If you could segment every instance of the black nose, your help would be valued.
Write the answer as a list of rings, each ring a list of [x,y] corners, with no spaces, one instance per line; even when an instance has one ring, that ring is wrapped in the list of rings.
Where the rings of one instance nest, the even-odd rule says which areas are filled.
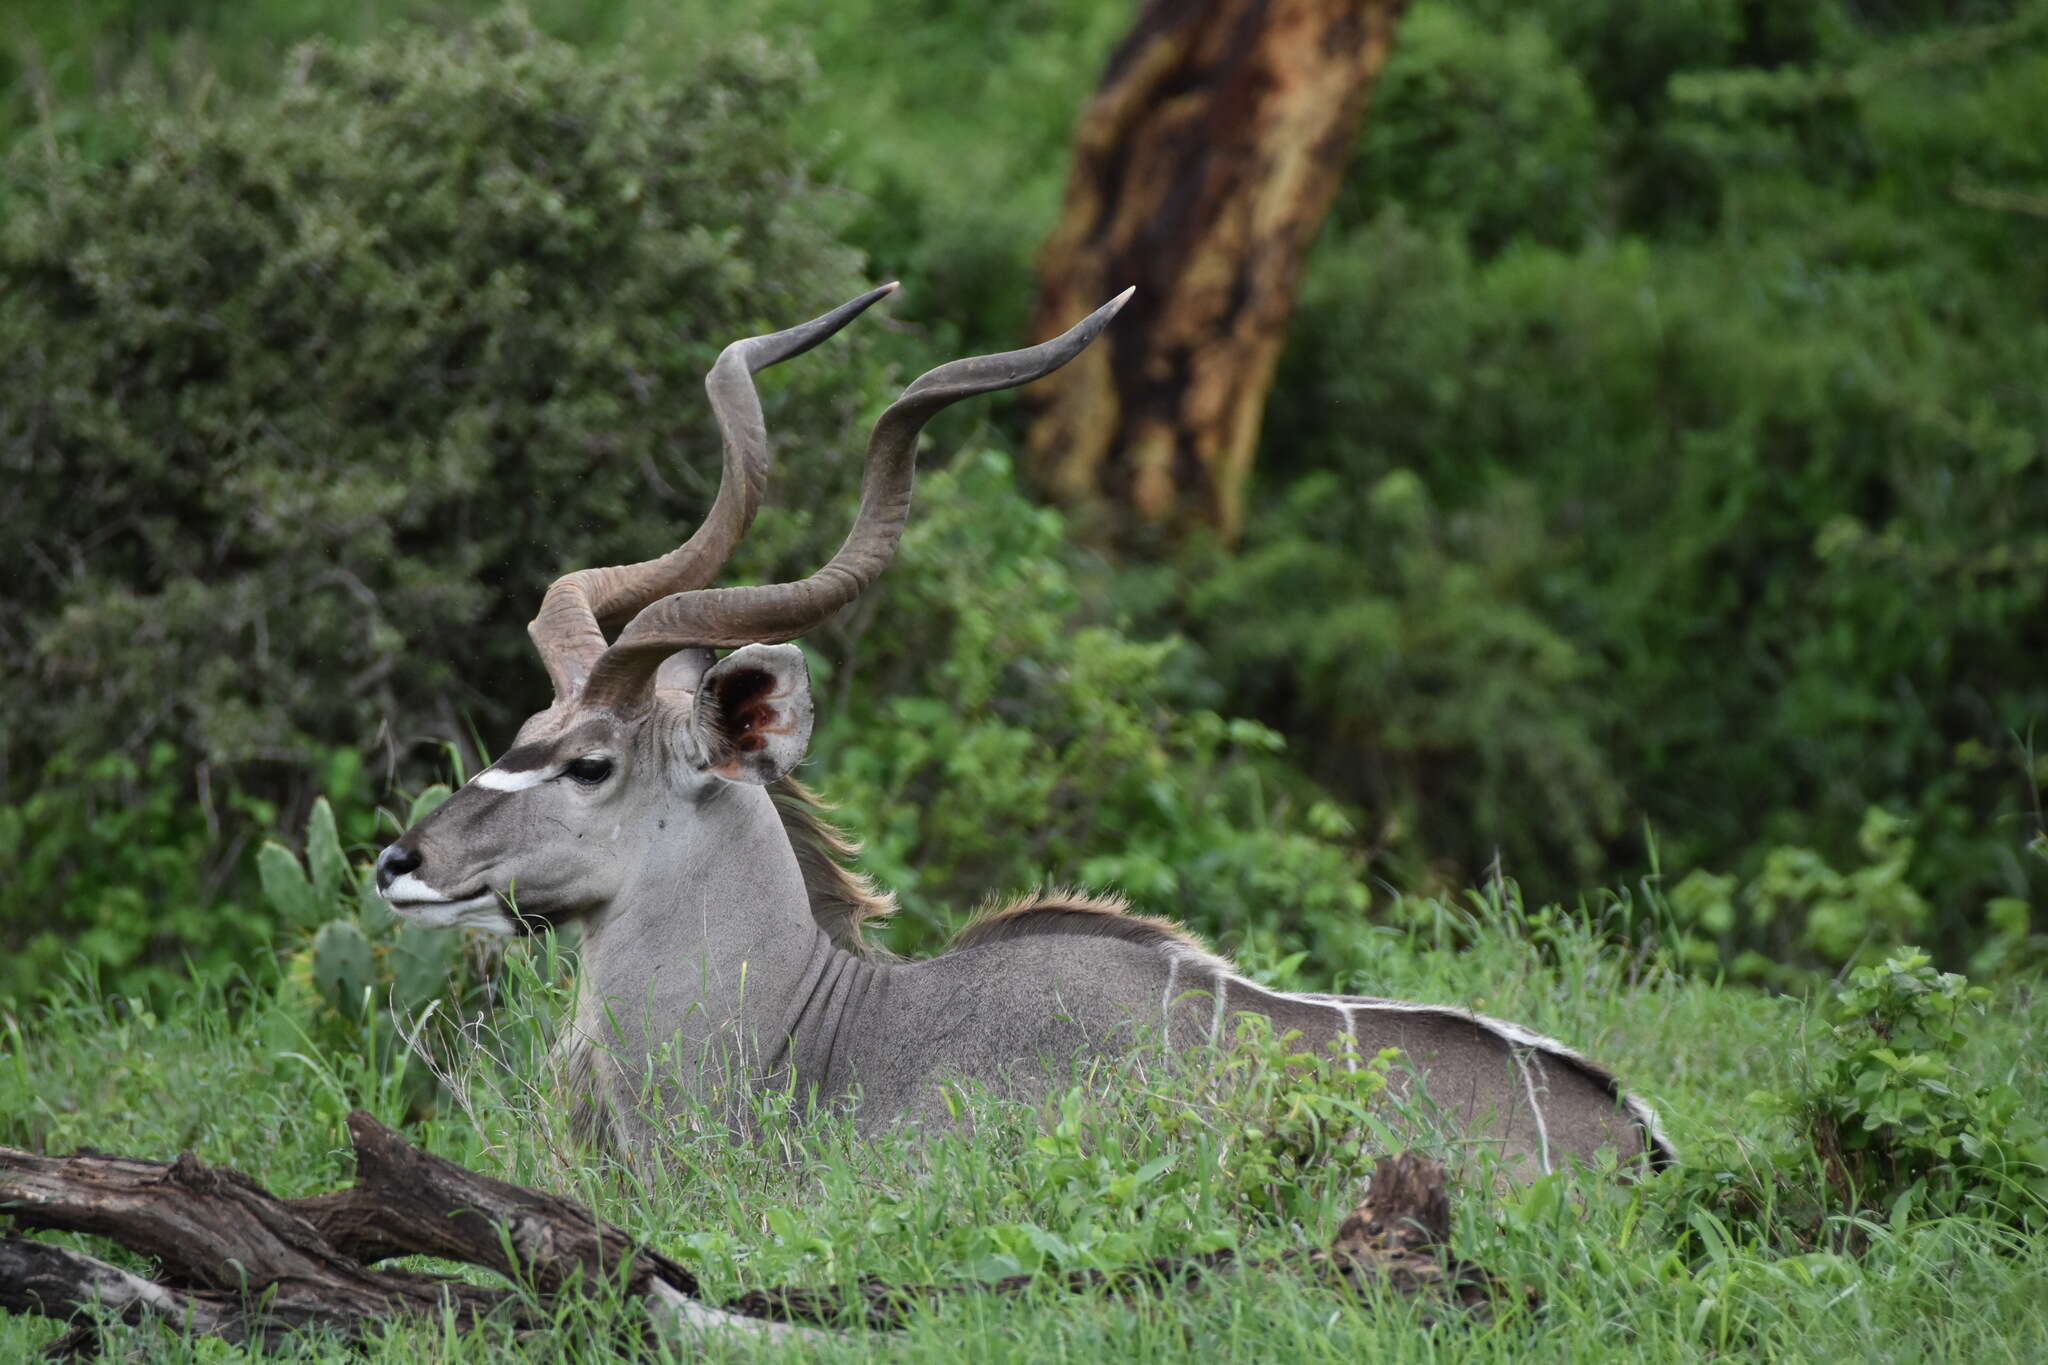
[[[416,870],[422,864],[423,856],[417,849],[398,844],[388,846],[380,853],[375,866],[376,881],[380,891],[387,889],[400,876]]]

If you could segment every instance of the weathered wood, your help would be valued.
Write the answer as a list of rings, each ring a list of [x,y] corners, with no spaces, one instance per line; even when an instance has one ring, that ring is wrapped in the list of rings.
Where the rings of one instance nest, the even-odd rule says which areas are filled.
[[[13,1236],[0,1237],[0,1309],[66,1320],[90,1313],[104,1314],[132,1325],[153,1317],[189,1326],[194,1335],[215,1336],[239,1345],[263,1334],[242,1310],[238,1297],[204,1291],[175,1291],[77,1251]],[[86,1325],[59,1339],[48,1354],[63,1358],[97,1353],[97,1331]]]
[[[405,1254],[430,1254],[489,1268],[543,1296],[560,1292],[574,1282],[588,1284],[617,1283],[629,1294],[644,1295],[657,1281],[688,1297],[697,1294],[696,1278],[671,1258],[643,1245],[574,1202],[486,1176],[410,1145],[399,1133],[360,1110],[346,1120],[357,1163],[356,1185],[330,1194],[292,1201],[291,1208],[336,1249],[365,1263]]]
[[[1482,1268],[1449,1255],[1450,1207],[1444,1167],[1426,1158],[1404,1154],[1378,1159],[1365,1200],[1343,1220],[1330,1249],[1316,1257],[1360,1289],[1377,1282],[1403,1295],[1440,1301],[1484,1313],[1504,1286]]]
[[[490,1319],[515,1332],[540,1325],[527,1296],[443,1276],[367,1264],[397,1255],[430,1254],[494,1269],[531,1293],[546,1296],[578,1284],[594,1290],[610,1284],[643,1301],[657,1325],[784,1336],[792,1327],[699,1303],[688,1271],[567,1200],[494,1180],[413,1148],[399,1134],[359,1110],[347,1120],[361,1176],[356,1187],[302,1200],[282,1201],[240,1172],[207,1166],[189,1154],[164,1162],[87,1153],[55,1158],[0,1146],[0,1213],[22,1227],[102,1235],[160,1263],[159,1297],[147,1295],[139,1278],[76,1253],[70,1261],[20,1252],[16,1268],[35,1271],[30,1286],[0,1285],[0,1302],[12,1309],[66,1318],[113,1290],[109,1309],[128,1322],[152,1315],[188,1320],[194,1333],[264,1341],[314,1325],[354,1338],[395,1317],[452,1314],[464,1330]],[[57,1279],[68,1267],[76,1281],[67,1295]]]
[[[366,1113],[347,1120],[359,1172],[353,1187],[308,1198],[283,1201],[236,1171],[206,1166],[189,1154],[164,1162],[88,1153],[56,1158],[0,1146],[0,1214],[22,1227],[97,1234],[153,1259],[160,1269],[150,1280],[83,1253],[14,1236],[0,1237],[0,1308],[81,1323],[51,1347],[54,1355],[91,1355],[99,1350],[98,1321],[163,1319],[191,1333],[261,1346],[313,1326],[353,1339],[394,1318],[452,1313],[459,1326],[519,1333],[542,1326],[547,1298],[578,1288],[611,1289],[641,1303],[655,1326],[694,1332],[802,1335],[852,1316],[875,1328],[899,1328],[918,1307],[959,1293],[1016,1293],[1049,1286],[1151,1297],[1239,1264],[1231,1251],[1162,1259],[1123,1269],[943,1285],[896,1285],[869,1278],[844,1291],[780,1287],[751,1291],[720,1307],[702,1302],[690,1272],[569,1200],[485,1176],[418,1149]],[[1267,1267],[1330,1272],[1354,1289],[1379,1282],[1401,1293],[1482,1307],[1494,1287],[1488,1276],[1443,1256],[1449,1208],[1441,1166],[1402,1156],[1380,1161],[1366,1201],[1345,1221],[1331,1250]],[[518,1288],[496,1288],[372,1263],[407,1254],[427,1254],[494,1269]]]
[[[1385,59],[1404,0],[1148,0],[1078,121],[1062,216],[1039,254],[1035,332],[1049,337],[1109,294],[1133,284],[1138,294],[1103,341],[1027,394],[1036,411],[1027,442],[1033,478],[1055,499],[1094,513],[1083,522],[1122,540],[1149,526],[1177,532],[1199,524],[1234,539],[1266,396],[1295,298],[1301,262],[1335,194],[1371,86]]]
[[[508,1295],[446,1278],[373,1271],[337,1250],[303,1217],[240,1172],[207,1166],[188,1153],[169,1163],[93,1154],[56,1158],[0,1147],[0,1207],[19,1227],[87,1233],[109,1238],[160,1263],[159,1282],[169,1288],[238,1295],[258,1289],[271,1291],[255,1329],[263,1333],[320,1323],[354,1336],[365,1326],[405,1313],[437,1313],[448,1307],[466,1324],[505,1305]]]

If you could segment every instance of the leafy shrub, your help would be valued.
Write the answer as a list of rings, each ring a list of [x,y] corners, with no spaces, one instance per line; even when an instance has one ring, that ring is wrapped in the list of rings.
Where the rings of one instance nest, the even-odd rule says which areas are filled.
[[[1584,73],[1604,112],[1611,116],[1650,112],[1663,97],[1671,75],[1686,68],[1726,65],[1752,26],[1770,22],[1750,15],[1743,0],[1674,0],[1654,6],[1633,5],[1626,0],[1545,0],[1535,5],[1517,5],[1498,0],[1469,0],[1465,5],[1479,22],[1494,26],[1534,18],[1549,34],[1574,67]]]
[[[1493,24],[1449,5],[1421,6],[1403,18],[1395,51],[1373,92],[1372,105],[1333,213],[1337,225],[1369,222],[1387,203],[1398,203],[1431,230],[1464,240],[1479,255],[1490,255],[1514,240],[1573,246],[1600,223],[1604,136],[1580,74],[1559,58],[1543,25],[1520,13]]]
[[[159,996],[190,967],[213,975],[232,964],[252,965],[270,949],[276,926],[269,907],[244,875],[251,831],[265,829],[277,814],[270,803],[233,789],[214,790],[202,766],[196,791],[187,758],[168,740],[157,740],[139,760],[115,751],[88,761],[61,755],[46,763],[33,789],[18,801],[0,805],[0,1001],[28,999],[53,985],[62,964],[75,956],[113,994]],[[371,839],[374,821],[361,757],[352,749],[336,749],[318,765],[322,810],[331,796],[352,843]]]
[[[179,899],[260,822],[245,797],[303,811],[330,748],[461,738],[463,717],[494,734],[546,700],[522,628],[547,582],[564,568],[658,554],[709,505],[720,447],[697,382],[725,341],[805,318],[857,290],[857,260],[831,238],[832,200],[810,188],[780,118],[810,76],[805,62],[740,39],[655,76],[626,56],[587,61],[514,15],[357,49],[302,48],[275,91],[175,106],[136,97],[132,150],[108,162],[60,136],[22,141],[7,159],[0,247],[0,358],[17,400],[0,407],[0,537],[31,565],[0,604],[0,631],[19,661],[0,682],[0,786],[34,875],[0,878],[0,920],[71,938],[103,919],[101,885],[133,900]],[[884,383],[860,338],[838,340],[769,383],[769,419],[802,465],[793,481],[817,498],[852,485],[859,460],[840,439]],[[111,755],[140,774],[157,744],[176,755],[123,788],[134,814],[114,817],[98,796],[31,797],[30,787],[70,784]],[[218,822],[200,835],[182,773],[205,763]],[[142,840],[184,870],[144,874],[119,847]],[[152,923],[196,912],[152,905]]]
[[[1786,980],[1799,962],[1817,962],[1833,969],[1872,951],[1881,953],[1912,938],[1926,924],[1928,905],[1906,878],[1915,847],[1907,822],[1877,807],[1867,812],[1858,842],[1868,862],[1850,872],[1838,872],[1812,849],[1784,845],[1768,852],[1757,875],[1737,892],[1736,878],[1695,869],[1671,889],[1669,900],[1681,924],[1701,932],[1682,936],[1676,947],[1682,959],[1700,967],[1725,960],[1738,975]],[[1736,951],[1735,944],[1761,945]]]
[[[1928,909],[1921,933],[1967,952],[1986,932],[1987,906],[2048,903],[2039,865],[2023,856],[2039,772],[2016,772],[2015,741],[2048,714],[2038,657],[2048,645],[2048,556],[2040,535],[2048,332],[2029,300],[2048,282],[2017,218],[1969,206],[1956,185],[2032,185],[2048,173],[2039,148],[2009,134],[2043,119],[2040,34],[2014,27],[1897,41],[1838,16],[1779,31],[1757,6],[1459,5],[1475,35],[1537,24],[1594,96],[1604,136],[1597,198],[1618,204],[1651,168],[1644,138],[1683,145],[1712,181],[1718,216],[1659,226],[1618,211],[1556,246],[1533,224],[1483,258],[1462,227],[1504,191],[1477,173],[1353,196],[1376,217],[1337,225],[1307,269],[1292,342],[1270,405],[1246,554],[1200,589],[1182,626],[1206,648],[1232,704],[1284,732],[1337,793],[1360,801],[1396,863],[1428,882],[1470,880],[1499,857],[1540,902],[1641,863],[1646,829],[1679,871],[1706,866],[1754,881],[1774,848],[1807,848],[1830,869],[1854,863],[1866,811],[1879,806],[1910,822],[1914,846],[1903,876]],[[1425,79],[1450,49],[1414,48],[1414,81],[1400,85],[1398,44],[1387,77],[1404,99],[1376,108],[1386,146],[1456,128],[1450,165],[1473,138]],[[1724,947],[1773,954],[1794,940],[1743,916]],[[1638,39],[1657,59],[1632,65],[1591,54]],[[1658,71],[1655,97],[1610,85]]]
[[[408,1035],[465,1018],[482,1001],[489,966],[498,954],[489,939],[400,921],[377,892],[372,861],[348,858],[339,839],[333,814],[324,798],[315,802],[306,826],[303,856],[276,842],[265,842],[255,855],[262,890],[285,936],[281,999],[296,1007],[309,1038],[327,1053],[365,1060],[372,1074],[398,1077],[393,1083],[415,1111],[427,1110],[438,1095],[437,1077],[423,1059],[436,1049],[409,1046]],[[444,785],[426,788],[409,803],[406,824],[422,818],[449,793]]]
[[[1016,490],[1006,458],[983,451],[926,477],[896,564],[829,645],[840,661],[821,660],[816,684],[835,712],[815,741],[819,785],[867,847],[862,864],[902,898],[897,947],[928,946],[977,901],[1036,885],[1069,883],[1129,893],[1143,909],[1179,916],[1210,932],[1239,935],[1258,925],[1313,935],[1317,925],[1359,920],[1370,897],[1346,812],[1272,761],[1284,741],[1261,724],[1227,718],[1198,704],[1180,641],[1133,639],[1101,597],[1097,575],[1071,558],[1059,512],[1031,505]]]
[[[1623,794],[1599,739],[1605,703],[1595,684],[1596,663],[1525,598],[1523,585],[1541,576],[1560,552],[1536,530],[1530,490],[1509,486],[1491,505],[1447,516],[1411,471],[1394,469],[1365,490],[1345,489],[1334,476],[1306,476],[1288,492],[1287,535],[1253,544],[1194,591],[1192,605],[1207,621],[1208,656],[1254,713],[1285,720],[1309,772],[1368,805],[1381,841],[1392,846],[1412,886],[1433,879],[1416,855],[1470,846],[1458,822],[1487,831],[1514,868],[1564,855],[1579,873],[1601,865],[1605,842],[1618,832]]]
[[[1280,1227],[1315,1215],[1338,1190],[1354,1199],[1391,1137],[1382,1114],[1394,1049],[1362,1062],[1345,1040],[1321,1054],[1303,1050],[1298,1032],[1276,1035],[1264,1017],[1243,1016],[1230,1048],[1164,1058],[1145,1049],[1117,1064],[1130,1072],[1111,1085],[1099,1078],[1058,1095],[1003,1168],[1015,1172],[1020,1186],[978,1225],[959,1229],[952,1248],[960,1273],[985,1277],[1059,1269],[1114,1266],[1160,1253],[1135,1237],[1132,1230],[1176,1210],[1189,1231],[1233,1220]],[[1227,1245],[1228,1238],[1197,1232],[1174,1250],[1181,1254]],[[964,1115],[970,1097],[957,1095],[949,1102]]]
[[[1189,1072],[1147,1100],[1161,1132],[1169,1140],[1216,1142],[1214,1179],[1237,1208],[1256,1216],[1297,1220],[1318,1203],[1329,1185],[1360,1187],[1377,1157],[1402,1144],[1382,1118],[1383,1098],[1400,1052],[1389,1048],[1362,1062],[1351,1038],[1333,1039],[1321,1054],[1304,1048],[1298,1031],[1278,1033],[1263,1015],[1237,1015],[1230,1045],[1188,1061]]]
[[[1856,970],[1831,1005],[1833,1050],[1805,1092],[1766,1098],[1796,1114],[1815,1144],[1837,1195],[1848,1208],[1892,1209],[1907,1201],[1941,1210],[1968,1210],[2036,1228],[2048,1225],[2048,1134],[2022,1110],[2020,1094],[2009,1084],[1975,1084],[1968,1078],[1962,1057],[1990,993],[1954,973],[1937,972],[1925,952],[1905,948],[1878,964]]]

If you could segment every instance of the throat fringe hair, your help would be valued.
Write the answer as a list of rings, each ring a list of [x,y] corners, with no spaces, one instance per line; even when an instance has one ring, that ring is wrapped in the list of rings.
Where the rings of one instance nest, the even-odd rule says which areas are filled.
[[[815,923],[841,948],[863,958],[886,960],[895,955],[867,938],[868,929],[881,927],[897,910],[896,896],[877,887],[872,878],[851,866],[862,846],[824,817],[833,807],[792,777],[783,777],[767,788],[798,860]]]

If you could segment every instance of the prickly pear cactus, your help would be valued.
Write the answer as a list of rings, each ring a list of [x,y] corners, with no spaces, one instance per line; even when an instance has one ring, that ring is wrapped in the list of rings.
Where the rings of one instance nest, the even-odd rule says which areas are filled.
[[[344,1016],[351,1019],[360,1019],[375,1002],[376,969],[371,942],[351,920],[331,919],[315,934],[311,947],[313,981],[321,996]]]
[[[438,1081],[416,1058],[393,1058],[402,1038],[414,1035],[432,1018],[436,1028],[474,1008],[483,987],[484,961],[466,948],[464,934],[407,925],[396,918],[377,893],[368,858],[352,862],[338,834],[331,808],[317,800],[308,821],[303,859],[281,843],[266,843],[258,852],[258,872],[266,894],[297,946],[285,956],[286,983],[303,1000],[311,1028],[329,1049],[360,1050],[388,1074],[394,1064],[404,1072],[404,1088],[416,1113],[430,1112],[438,1101]],[[413,804],[416,814],[445,798],[448,788],[437,785],[420,794]]]

